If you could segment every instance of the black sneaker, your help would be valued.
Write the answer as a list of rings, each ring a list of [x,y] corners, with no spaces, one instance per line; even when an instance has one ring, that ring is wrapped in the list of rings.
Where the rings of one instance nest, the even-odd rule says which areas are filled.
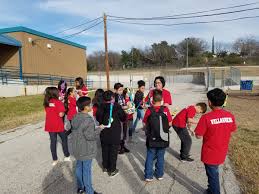
[[[195,160],[189,157],[187,158],[181,158],[180,160],[183,162],[193,162]]]
[[[125,153],[125,150],[124,149],[120,149],[118,153],[119,154],[121,155]]]
[[[77,193],[81,193],[80,194],[84,193],[84,190],[82,189],[77,189]]]
[[[124,150],[127,154],[128,153],[131,151],[125,147],[124,146]]]
[[[115,170],[114,171],[109,173],[109,175],[110,177],[114,177],[118,175],[119,174],[119,170],[117,169]]]
[[[94,190],[94,194],[102,194],[100,193],[99,193],[95,191]]]
[[[101,169],[103,170],[103,173],[108,173],[108,170],[105,168]]]

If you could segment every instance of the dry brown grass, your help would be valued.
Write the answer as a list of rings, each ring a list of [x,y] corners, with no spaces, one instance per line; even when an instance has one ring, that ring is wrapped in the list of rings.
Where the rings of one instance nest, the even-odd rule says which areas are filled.
[[[238,127],[238,131],[233,135],[230,146],[230,157],[234,165],[235,172],[240,182],[243,193],[247,193],[252,194],[259,193],[259,96],[234,96],[229,98],[227,107],[235,116],[237,121]]]

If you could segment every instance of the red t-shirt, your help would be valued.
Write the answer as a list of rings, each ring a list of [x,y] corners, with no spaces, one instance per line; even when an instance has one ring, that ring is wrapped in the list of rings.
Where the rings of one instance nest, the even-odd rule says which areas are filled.
[[[195,114],[196,116],[196,111],[195,106],[190,106],[186,108],[185,108],[182,110],[174,117],[172,125],[177,127],[180,128],[186,128],[187,120],[189,118],[194,118]]]
[[[68,108],[67,119],[71,121],[76,114],[77,114],[76,103],[76,98],[75,98],[71,96],[69,96],[68,99]]]
[[[229,112],[225,110],[221,109],[216,109],[206,114],[201,117],[195,130],[195,134],[199,136],[203,136],[203,142],[201,154],[201,161],[206,164],[217,165],[224,163],[228,149],[229,140],[232,132],[236,130],[236,125],[234,116]]]
[[[172,99],[171,94],[168,90],[164,89],[162,91],[163,102],[162,104],[168,103],[166,104],[172,105]],[[148,102],[150,98],[150,102],[153,103],[153,90],[151,90],[147,96],[146,95],[145,102]]]
[[[51,99],[49,105],[49,107],[45,107],[46,116],[45,125],[45,131],[50,132],[62,132],[64,131],[64,127],[63,118],[59,116],[59,113],[64,112],[65,112],[65,108],[63,103],[60,100],[56,99]]]
[[[88,94],[88,89],[84,84],[81,90],[82,92],[83,97],[84,96],[87,96]]]
[[[98,107],[94,105],[92,109],[93,109],[93,116],[96,117],[97,108]]]
[[[172,123],[172,117],[168,108],[166,107],[164,107],[164,114],[167,116],[169,124],[171,121]],[[146,123],[148,118],[151,114],[151,113],[150,109],[147,109],[147,111],[145,113],[143,120],[144,123]],[[161,106],[153,106],[156,112],[158,112]]]

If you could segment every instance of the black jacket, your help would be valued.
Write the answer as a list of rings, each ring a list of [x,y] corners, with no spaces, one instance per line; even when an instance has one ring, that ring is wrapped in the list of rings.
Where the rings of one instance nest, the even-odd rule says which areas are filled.
[[[115,102],[114,105],[112,115],[113,121],[110,128],[106,128],[102,130],[101,135],[100,133],[101,142],[105,144],[120,144],[121,136],[121,131],[122,127],[121,122],[125,122],[127,117],[126,113],[124,112],[122,108],[119,104]],[[96,115],[96,120],[100,123],[98,124],[108,125],[110,112],[110,103],[103,103],[98,109]]]
[[[143,105],[142,101],[143,102],[144,93],[138,90],[135,94],[134,101],[135,107],[138,109],[143,109],[141,105]]]

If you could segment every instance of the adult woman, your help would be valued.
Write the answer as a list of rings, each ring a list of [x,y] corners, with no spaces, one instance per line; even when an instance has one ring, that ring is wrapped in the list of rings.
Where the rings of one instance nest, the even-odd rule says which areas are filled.
[[[162,104],[163,106],[167,106],[172,105],[172,99],[170,91],[169,91],[164,88],[165,86],[165,81],[164,77],[160,76],[157,76],[154,80],[154,85],[155,89],[162,90],[162,98],[163,96]],[[148,103],[153,104],[153,90],[150,90],[149,93],[145,99],[145,102],[150,102]]]

